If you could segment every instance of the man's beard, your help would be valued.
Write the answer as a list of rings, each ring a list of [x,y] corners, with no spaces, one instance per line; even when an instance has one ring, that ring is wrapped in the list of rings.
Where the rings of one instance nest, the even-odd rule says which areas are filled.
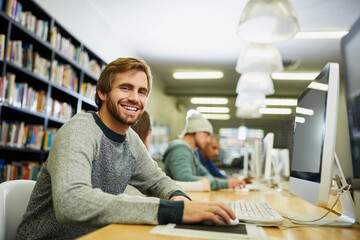
[[[114,118],[119,122],[125,125],[133,125],[138,121],[142,114],[139,114],[136,119],[126,119],[126,117],[121,115],[121,111],[119,111],[116,102],[115,104],[110,97],[109,101],[106,102],[106,106],[108,110],[108,111],[111,115]],[[140,107],[138,111],[142,112],[142,110]]]

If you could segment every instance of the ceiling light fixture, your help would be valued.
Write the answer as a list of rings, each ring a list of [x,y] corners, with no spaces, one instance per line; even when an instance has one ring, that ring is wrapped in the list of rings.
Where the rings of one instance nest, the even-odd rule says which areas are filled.
[[[281,73],[272,73],[271,76],[273,80],[314,80],[319,73],[302,73],[288,72],[285,72]]]
[[[271,44],[250,43],[241,53],[239,57],[235,68],[238,73],[253,72],[264,72],[266,73],[279,72],[283,71],[283,64],[281,55],[277,48]]]
[[[297,33],[294,37],[296,39],[340,39],[348,33],[350,31],[346,30],[348,31],[302,31]]]
[[[229,113],[229,108],[227,107],[197,107],[196,110],[201,113]]]
[[[202,116],[208,119],[219,120],[228,120],[230,119],[230,115],[228,114],[202,114]]]
[[[218,98],[202,97],[194,97],[190,99],[190,102],[193,104],[225,104],[229,103],[227,98]]]
[[[223,77],[223,73],[219,71],[212,71],[210,72],[174,72],[173,74],[173,78],[178,79],[220,79]]]
[[[293,37],[298,31],[299,27],[296,14],[291,4],[288,0],[252,0],[247,3],[244,9],[241,16],[238,29],[239,36],[250,42],[267,43],[273,43],[287,40]]]
[[[288,99],[272,98],[269,98],[265,99],[265,105],[268,106],[297,106],[297,99]]]
[[[288,115],[292,113],[292,110],[289,108],[260,108],[258,113],[265,114],[282,115]]]
[[[236,92],[238,93],[252,91],[261,91],[266,95],[270,95],[274,94],[274,87],[273,82],[268,73],[256,72],[245,72],[247,73],[243,73],[238,81]]]

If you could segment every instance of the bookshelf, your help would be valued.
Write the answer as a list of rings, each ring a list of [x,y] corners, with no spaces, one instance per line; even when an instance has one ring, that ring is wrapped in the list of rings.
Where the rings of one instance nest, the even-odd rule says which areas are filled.
[[[96,83],[101,71],[106,64],[103,60],[72,35],[55,19],[32,0],[0,0],[0,119],[1,123],[0,140],[0,182],[18,178],[35,178],[39,167],[47,158],[52,139],[59,128],[77,112],[82,111],[96,110],[96,105],[93,99]]]

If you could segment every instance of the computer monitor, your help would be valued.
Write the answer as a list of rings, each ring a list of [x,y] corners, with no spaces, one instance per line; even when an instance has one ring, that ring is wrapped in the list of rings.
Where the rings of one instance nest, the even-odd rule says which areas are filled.
[[[289,149],[281,149],[279,152],[279,163],[278,167],[280,168],[279,171],[283,177],[288,178],[289,178],[290,174],[290,162],[289,153]]]
[[[272,170],[272,153],[274,141],[274,133],[270,132],[268,133],[267,133],[263,140],[264,148],[264,150],[263,155],[264,153],[263,162],[264,169],[263,174],[263,179],[267,181],[269,181],[271,180]]]
[[[289,189],[290,193],[294,194],[315,205],[322,206],[327,206],[332,186],[332,180],[334,176],[334,168],[341,179],[340,185],[347,185],[346,181],[343,175],[339,161],[335,157],[336,132],[338,112],[339,92],[339,65],[336,63],[328,63],[317,77],[308,87],[299,98],[296,111],[291,170],[289,184]],[[343,210],[343,214],[338,218],[324,218],[318,221],[309,221],[314,220],[314,216],[308,217],[291,217],[295,223],[308,224],[320,225],[324,224],[331,225],[339,225],[343,226],[352,225],[355,221],[355,214],[353,201],[348,191],[340,197]]]
[[[344,78],[345,92],[347,104],[347,110],[349,126],[350,143],[352,159],[352,165],[353,177],[349,173],[347,177],[360,178],[360,71],[359,62],[360,42],[360,18],[358,18],[356,22],[351,26],[349,33],[342,38],[341,43],[341,48],[342,70]]]

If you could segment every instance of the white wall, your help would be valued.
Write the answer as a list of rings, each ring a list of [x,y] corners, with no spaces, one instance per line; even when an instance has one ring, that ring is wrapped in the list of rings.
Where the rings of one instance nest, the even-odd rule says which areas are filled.
[[[42,8],[55,18],[58,23],[88,48],[107,62],[110,62],[119,57],[138,57],[135,52],[129,49],[121,39],[121,33],[114,31],[105,17],[101,15],[91,3],[91,1],[83,0],[35,0]],[[153,72],[154,77],[153,86],[146,108],[151,115],[153,121],[170,126],[170,139],[176,138],[177,135],[180,134],[185,124],[185,113],[177,110],[175,106],[176,101],[174,97],[170,97],[164,94],[163,87],[161,80],[156,77],[156,73]]]

